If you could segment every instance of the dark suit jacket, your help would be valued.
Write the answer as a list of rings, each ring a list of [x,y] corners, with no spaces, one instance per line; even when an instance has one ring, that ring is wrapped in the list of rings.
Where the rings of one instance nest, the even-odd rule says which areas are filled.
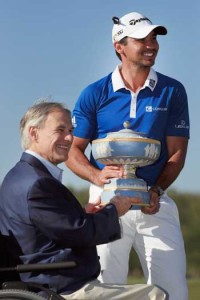
[[[30,263],[36,263],[59,262],[73,260],[77,261],[77,267],[58,271],[50,272],[42,274],[28,273],[21,275],[22,280],[46,284],[59,293],[70,293],[77,290],[87,282],[96,278],[100,271],[99,261],[96,250],[96,245],[109,242],[114,240],[120,238],[120,228],[117,214],[115,206],[110,204],[95,214],[86,214],[78,201],[68,189],[51,175],[46,168],[38,159],[27,153],[23,153],[21,159],[9,172],[6,176],[2,184],[0,192],[0,229],[3,234],[7,234],[12,233],[20,246],[22,251],[20,258],[25,264]]]

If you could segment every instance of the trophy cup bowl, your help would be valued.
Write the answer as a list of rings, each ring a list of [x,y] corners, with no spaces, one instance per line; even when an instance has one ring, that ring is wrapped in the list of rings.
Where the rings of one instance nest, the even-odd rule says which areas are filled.
[[[142,178],[136,178],[136,167],[141,167],[153,164],[158,158],[160,154],[160,150],[161,146],[158,140],[147,138],[144,133],[139,133],[129,129],[130,124],[127,120],[123,125],[125,129],[115,132],[108,133],[106,137],[102,139],[97,139],[92,142],[92,153],[95,160],[105,165],[123,165],[124,170],[124,174],[123,178],[111,178],[109,184],[104,184],[104,188],[101,197],[101,203],[106,204],[116,195],[135,197],[141,199],[141,202],[133,205],[130,209],[139,209],[143,206],[149,206],[149,196],[147,184]]]

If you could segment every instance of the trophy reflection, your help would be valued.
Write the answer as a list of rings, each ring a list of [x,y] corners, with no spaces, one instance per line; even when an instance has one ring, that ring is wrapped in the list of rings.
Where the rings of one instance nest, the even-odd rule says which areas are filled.
[[[92,142],[92,153],[95,160],[105,165],[123,165],[124,173],[123,178],[111,178],[109,184],[104,184],[104,188],[101,197],[102,203],[108,203],[113,196],[117,195],[121,195],[140,198],[141,202],[133,205],[130,209],[139,209],[143,206],[148,206],[150,201],[149,197],[148,188],[146,181],[136,176],[136,171],[137,167],[142,167],[153,164],[158,158],[160,154],[160,142],[157,140],[148,138],[144,134],[135,132],[129,128],[130,124],[127,120],[123,125],[125,128],[117,132],[108,133],[106,137],[102,139],[97,139]]]

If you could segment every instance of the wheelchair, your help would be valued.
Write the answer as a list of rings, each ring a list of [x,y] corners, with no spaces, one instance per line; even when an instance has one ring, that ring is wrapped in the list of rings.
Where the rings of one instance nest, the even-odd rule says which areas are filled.
[[[60,269],[72,268],[76,266],[76,262],[72,261],[57,263],[21,264],[20,260],[13,259],[13,256],[9,254],[11,248],[15,250],[12,250],[19,254],[19,245],[11,246],[10,241],[10,237],[0,234],[0,299],[6,300],[63,300],[64,298],[60,295],[42,285],[34,283],[26,282],[21,281],[19,274],[27,272],[43,272],[51,270],[52,271]]]

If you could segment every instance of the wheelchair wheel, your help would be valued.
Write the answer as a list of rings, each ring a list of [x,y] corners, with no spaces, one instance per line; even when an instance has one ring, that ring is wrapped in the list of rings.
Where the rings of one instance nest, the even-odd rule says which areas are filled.
[[[9,290],[4,289],[6,290],[0,290],[0,299],[13,300],[46,300],[45,298],[35,293],[29,291],[13,289]]]

